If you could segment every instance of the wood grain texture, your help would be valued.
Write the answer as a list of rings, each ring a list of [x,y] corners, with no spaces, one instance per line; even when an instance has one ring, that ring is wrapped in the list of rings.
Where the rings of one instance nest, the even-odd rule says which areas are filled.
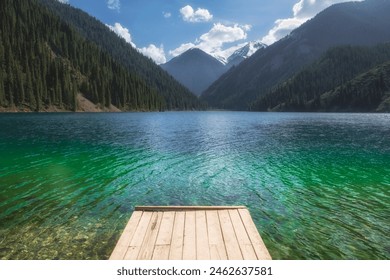
[[[223,238],[220,224],[219,219],[218,212],[214,210],[210,211],[207,211],[206,214],[208,225],[208,234],[210,247],[210,251],[211,259],[216,260],[227,260],[227,255],[225,246]]]
[[[156,242],[157,236],[159,232],[160,227],[163,216],[163,212],[153,212],[152,215],[151,220],[148,227],[139,253],[137,259],[142,260],[149,260],[152,258],[154,249]]]
[[[183,260],[196,260],[196,229],[195,216],[195,212],[186,212],[185,219],[184,239],[183,248]]]
[[[184,231],[185,217],[185,212],[176,212],[172,236],[171,247],[169,257],[170,260],[181,260],[183,256]]]
[[[195,212],[196,220],[196,252],[197,260],[210,260],[210,251],[208,233],[207,227],[206,212],[202,210]]]
[[[134,212],[130,218],[130,219],[125,228],[119,240],[110,257],[110,260],[123,260],[130,244],[143,213],[141,212]]]
[[[243,258],[241,252],[235,233],[230,217],[228,210],[222,210],[218,211],[221,227],[224,240],[228,258],[230,260],[242,260]]]
[[[138,208],[132,215],[110,257],[113,260],[152,260],[210,260],[252,260],[259,259],[268,261],[271,257],[247,209],[241,206],[234,207],[218,206],[214,207],[206,206],[191,206],[187,207],[179,206],[160,207],[144,206]]]
[[[253,246],[258,259],[261,260],[272,260],[271,256],[268,251],[252,219],[248,210],[246,209],[239,209],[238,211],[240,215],[247,232]]]
[[[175,214],[175,212],[170,211],[168,212],[162,212],[163,216],[160,227],[156,242],[156,245],[170,245],[171,243],[173,229]]]
[[[242,254],[244,260],[257,260],[257,256],[255,252],[245,227],[241,219],[241,217],[237,209],[233,210],[228,210],[237,239],[239,245],[241,250]]]
[[[207,210],[218,210],[239,209],[246,209],[246,207],[244,206],[136,206],[134,211],[150,211],[154,212],[157,211],[188,211]]]

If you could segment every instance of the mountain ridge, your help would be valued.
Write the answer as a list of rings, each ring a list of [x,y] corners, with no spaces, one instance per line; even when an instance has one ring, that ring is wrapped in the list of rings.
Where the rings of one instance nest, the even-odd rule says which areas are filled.
[[[137,75],[128,71],[114,60],[105,52],[92,43],[87,41],[68,25],[52,14],[35,0],[28,1],[20,0],[4,0],[0,7],[2,16],[0,20],[0,62],[2,66],[0,70],[0,105],[4,110],[19,111],[79,111],[80,95],[92,102],[102,109],[117,106],[122,109],[145,110],[163,110],[165,101]]]
[[[185,86],[195,94],[199,96],[210,84],[226,71],[225,66],[217,59],[198,48],[190,49],[166,63],[160,66],[182,84]]]
[[[258,97],[266,93],[273,87],[289,78],[302,67],[312,62],[329,48],[335,46],[344,44],[363,45],[373,45],[390,40],[390,21],[386,21],[390,12],[390,1],[371,0],[362,2],[352,2],[336,4],[326,9],[296,29],[287,36],[262,51],[255,54],[227,72],[211,85],[201,96],[201,100],[208,102],[211,107],[224,109],[239,110],[247,110],[252,102]]]
[[[232,67],[237,65],[257,51],[265,48],[265,45],[259,42],[250,42],[235,50],[228,58],[224,59],[218,58],[198,48],[192,48],[181,54],[173,58],[165,64],[159,65],[183,85],[187,87],[193,93],[198,96],[212,84],[217,79]]]
[[[290,79],[272,90],[267,94],[261,97],[251,105],[251,110],[258,111],[338,111],[365,112],[384,111],[389,110],[390,107],[385,106],[390,92],[390,84],[388,66],[390,59],[390,43],[370,47],[359,47],[345,46],[332,48],[317,60],[313,63],[305,67]],[[367,88],[371,85],[371,89]]]
[[[91,16],[82,10],[60,2],[51,0],[36,0],[76,30],[86,39],[92,42],[110,54],[116,61],[124,66],[130,71],[137,74],[141,78],[153,89],[163,96],[167,103],[166,110],[188,110],[206,107],[190,91],[179,83],[167,73],[155,64],[153,60],[145,56],[140,53],[122,38],[97,19]]]

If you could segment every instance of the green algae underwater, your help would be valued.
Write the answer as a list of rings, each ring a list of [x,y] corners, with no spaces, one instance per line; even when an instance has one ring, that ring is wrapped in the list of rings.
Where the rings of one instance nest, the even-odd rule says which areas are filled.
[[[257,113],[237,112],[168,112],[164,113],[101,113],[0,114],[0,259],[108,259],[123,229],[136,205],[247,205],[273,259],[390,259],[389,221],[390,211],[390,114]]]

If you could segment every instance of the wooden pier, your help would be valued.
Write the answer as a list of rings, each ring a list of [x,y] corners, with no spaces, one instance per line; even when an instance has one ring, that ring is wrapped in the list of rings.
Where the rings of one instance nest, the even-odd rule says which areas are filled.
[[[110,260],[240,260],[270,260],[271,256],[261,238],[247,208],[243,206],[218,206],[214,207],[204,206],[142,206],[136,207],[111,256]]]

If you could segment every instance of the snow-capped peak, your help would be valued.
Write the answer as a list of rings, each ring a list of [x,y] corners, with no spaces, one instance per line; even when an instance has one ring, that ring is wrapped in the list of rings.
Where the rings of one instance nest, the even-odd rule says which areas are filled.
[[[234,64],[232,65],[237,65],[238,63],[254,54],[257,50],[267,47],[268,46],[259,41],[252,41],[248,42],[242,43],[241,44],[234,46],[222,51],[216,53],[210,54],[213,56],[221,62],[226,65],[230,63]]]
[[[245,59],[251,56],[258,50],[267,47],[266,45],[259,41],[253,41],[249,42],[242,47],[238,49],[231,55],[227,58],[228,63],[239,57]]]

